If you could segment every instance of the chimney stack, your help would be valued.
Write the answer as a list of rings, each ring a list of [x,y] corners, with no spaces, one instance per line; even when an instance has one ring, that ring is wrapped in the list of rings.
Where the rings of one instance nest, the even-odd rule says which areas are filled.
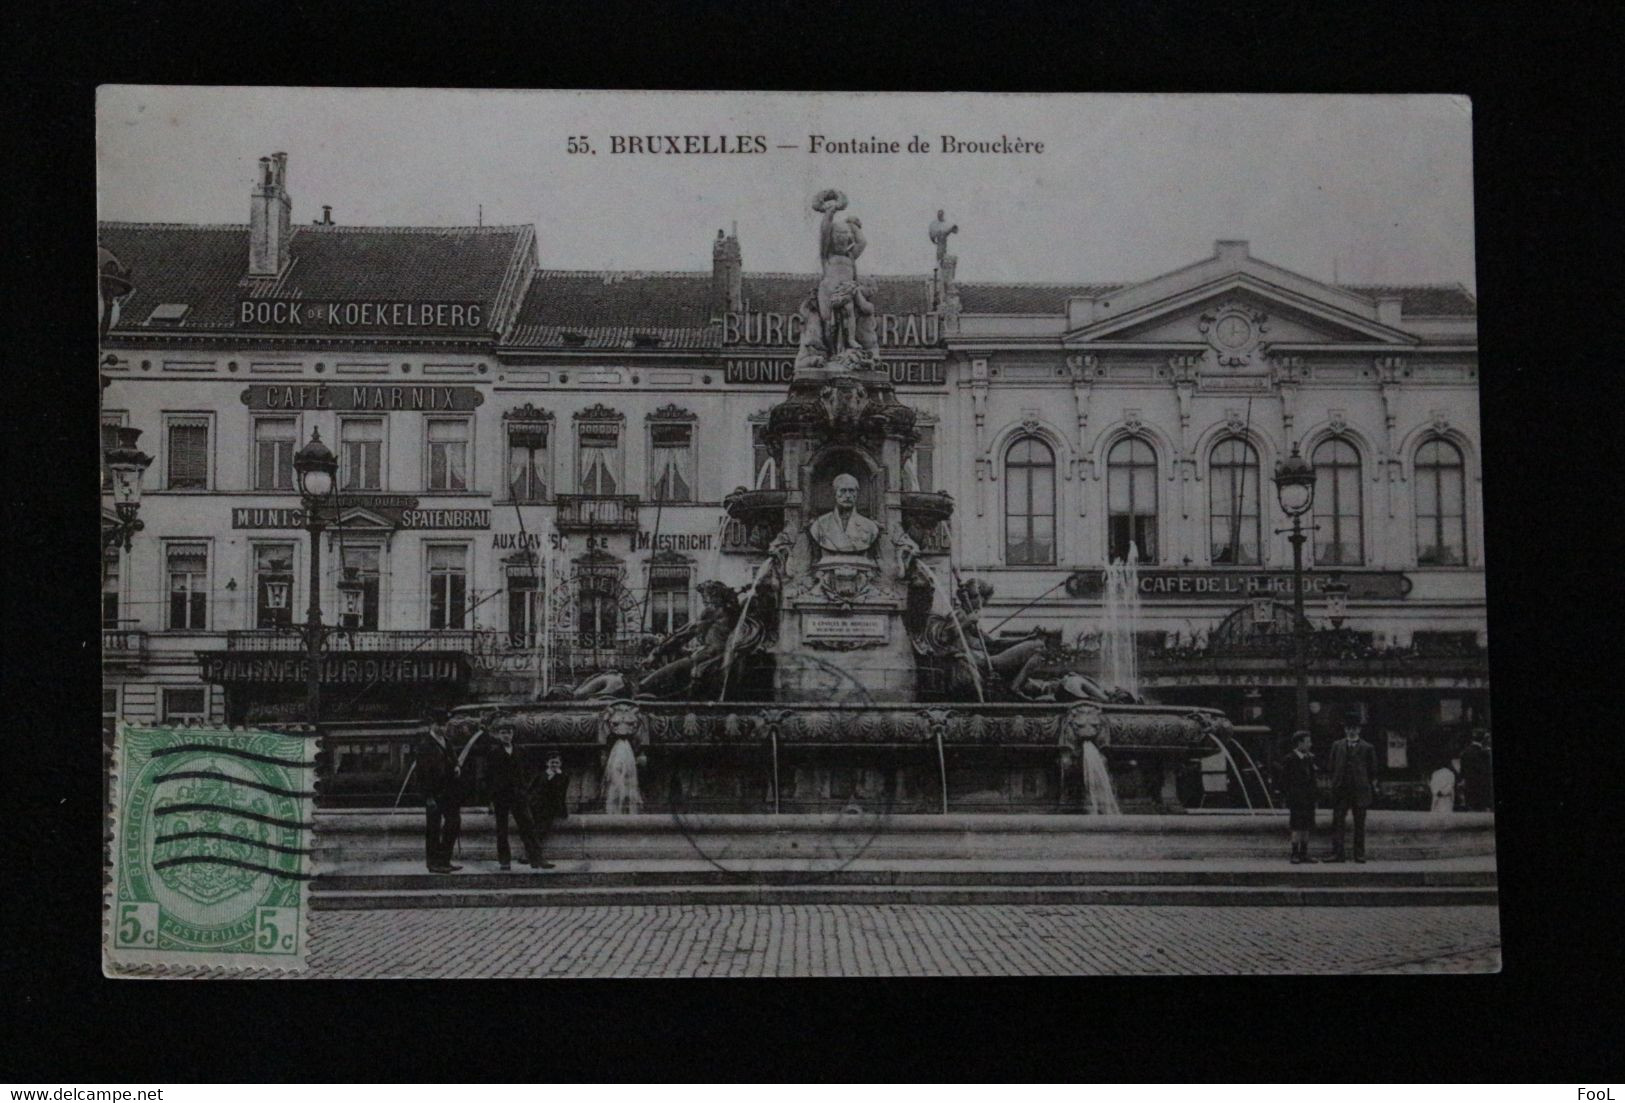
[[[735,222],[734,232],[726,237],[723,230],[719,229],[713,248],[713,300],[721,305],[723,310],[729,312],[742,312],[744,308],[742,272],[742,255]]]
[[[249,276],[276,277],[286,268],[290,256],[291,222],[291,198],[286,189],[286,153],[278,152],[259,160],[260,174],[251,196]]]

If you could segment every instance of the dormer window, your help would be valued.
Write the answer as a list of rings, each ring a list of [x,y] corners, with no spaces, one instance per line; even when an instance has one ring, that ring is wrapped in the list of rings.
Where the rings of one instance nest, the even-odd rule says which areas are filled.
[[[163,303],[153,308],[146,321],[145,325],[158,327],[183,325],[191,309],[190,304],[180,303]]]

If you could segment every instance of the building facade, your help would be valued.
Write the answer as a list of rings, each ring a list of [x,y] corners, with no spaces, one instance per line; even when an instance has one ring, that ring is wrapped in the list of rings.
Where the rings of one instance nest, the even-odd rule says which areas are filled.
[[[283,158],[263,161],[247,226],[101,225],[100,241],[131,268],[136,286],[108,340],[103,423],[139,427],[152,454],[134,550],[109,552],[104,581],[104,715],[143,720],[271,721],[302,718],[303,653],[294,633],[313,581],[291,456],[316,431],[341,459],[335,520],[322,535],[322,606],[336,623],[341,577],[362,584],[362,607],[329,642],[324,718],[357,729],[410,723],[428,703],[528,699],[545,687],[637,660],[640,640],[687,623],[702,579],[745,585],[771,536],[727,524],[722,500],[737,487],[770,486],[782,477],[759,430],[790,379],[802,306],[816,275],[747,272],[739,233],[716,232],[709,268],[661,273],[549,270],[531,227],[396,228],[293,224]],[[1475,301],[1461,287],[1335,287],[1253,258],[1245,242],[1219,242],[1209,257],[1148,281],[1116,284],[958,284],[951,256],[919,275],[868,277],[882,348],[903,401],[919,409],[921,434],[901,489],[946,490],[956,503],[947,541],[954,570],[994,584],[984,629],[1058,628],[1073,665],[1098,666],[1112,561],[1135,559],[1138,601],[1111,610],[1137,634],[1139,684],[1150,698],[1219,704],[1237,720],[1280,732],[1291,725],[1290,551],[1270,475],[1295,446],[1318,472],[1306,559],[1312,639],[1311,702],[1321,739],[1349,709],[1361,710],[1395,777],[1415,777],[1488,721]]]

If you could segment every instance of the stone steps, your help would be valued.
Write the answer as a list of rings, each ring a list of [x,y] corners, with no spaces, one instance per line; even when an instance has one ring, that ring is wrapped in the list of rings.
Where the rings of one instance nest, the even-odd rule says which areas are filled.
[[[665,886],[486,888],[459,885],[437,888],[313,889],[311,901],[314,910],[411,909],[466,907],[539,907],[648,905],[795,904],[1081,904],[1217,906],[1446,906],[1495,905],[1498,895],[1493,887],[1406,887],[1190,886],[968,885],[859,885],[837,884],[787,885],[683,885]]]
[[[574,861],[669,860],[844,862],[858,858],[903,861],[938,859],[989,861],[1142,860],[1169,861],[1275,860],[1282,854],[1287,830],[1284,815],[1137,816],[979,815],[662,815],[612,816],[595,814],[570,817],[548,838],[548,855]],[[324,868],[422,861],[421,812],[323,811],[317,815],[319,862]],[[1377,812],[1368,822],[1368,850],[1385,859],[1423,861],[1494,854],[1493,818],[1485,813],[1436,817],[1421,813]],[[472,857],[494,855],[494,829],[488,812],[470,810],[463,817],[462,852]],[[1322,813],[1321,831],[1329,828],[1330,814]]]

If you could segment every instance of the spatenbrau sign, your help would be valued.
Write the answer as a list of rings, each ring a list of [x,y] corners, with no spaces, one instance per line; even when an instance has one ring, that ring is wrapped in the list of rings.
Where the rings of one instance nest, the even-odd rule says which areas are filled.
[[[235,318],[240,328],[269,329],[280,331],[387,331],[414,330],[434,332],[468,331],[481,328],[487,320],[483,304],[475,302],[280,299],[245,298],[238,300]]]

